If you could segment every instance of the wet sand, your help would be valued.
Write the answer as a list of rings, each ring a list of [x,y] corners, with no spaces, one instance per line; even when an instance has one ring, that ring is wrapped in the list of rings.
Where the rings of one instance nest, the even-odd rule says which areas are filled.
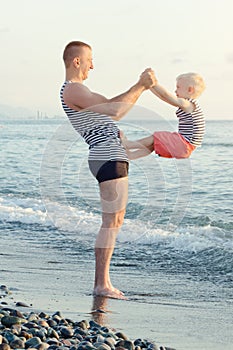
[[[133,276],[128,276],[124,274],[113,274],[113,283],[123,291],[128,290],[129,301],[101,298],[93,298],[92,293],[94,274],[94,257],[85,262],[72,261],[72,254],[68,259],[58,251],[31,245],[26,245],[22,242],[16,241],[10,236],[1,237],[0,241],[2,249],[0,254],[1,266],[1,277],[0,284],[6,284],[13,294],[8,296],[8,302],[14,305],[18,301],[26,302],[34,310],[41,310],[50,313],[60,310],[64,316],[76,320],[86,319],[95,321],[118,331],[124,332],[130,339],[143,338],[174,349],[187,350],[205,349],[218,350],[223,346],[228,350],[232,349],[232,334],[231,330],[232,320],[231,306],[216,304],[207,301],[194,304],[186,302],[176,302],[166,297],[166,289],[164,296],[153,294],[152,290],[156,291],[156,286],[151,286],[151,290],[146,293],[133,292],[133,283],[138,284],[144,282],[138,280]],[[224,333],[219,325],[222,317],[224,317]],[[93,312],[99,309],[103,312]],[[157,276],[158,282],[161,276]]]

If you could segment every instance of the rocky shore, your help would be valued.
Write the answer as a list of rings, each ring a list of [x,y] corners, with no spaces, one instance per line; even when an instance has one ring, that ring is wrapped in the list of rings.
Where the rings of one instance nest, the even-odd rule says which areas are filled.
[[[131,341],[124,333],[115,331],[92,320],[86,320],[75,321],[64,317],[60,311],[55,312],[50,315],[43,311],[37,312],[32,311],[28,312],[20,311],[30,306],[22,302],[15,302],[13,307],[5,301],[5,297],[11,293],[6,286],[2,285],[0,289],[0,350],[22,349],[39,350],[176,350],[163,346],[159,345],[151,341],[140,338]],[[96,310],[97,313],[105,312],[102,310]]]

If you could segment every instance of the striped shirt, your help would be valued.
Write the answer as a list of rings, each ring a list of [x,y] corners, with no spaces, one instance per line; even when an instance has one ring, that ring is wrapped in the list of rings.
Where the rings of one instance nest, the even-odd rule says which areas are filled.
[[[60,92],[60,96],[62,104],[63,109],[72,125],[75,130],[82,136],[84,140],[89,146],[89,160],[120,161],[128,161],[128,157],[119,137],[119,128],[110,116],[91,111],[92,110],[77,111],[71,108],[66,105],[63,98],[63,94],[65,86],[72,82],[66,81],[63,85]]]
[[[195,106],[194,112],[190,113],[184,112],[180,107],[176,112],[176,114],[179,120],[179,124],[178,131],[188,142],[195,146],[200,146],[202,142],[204,136],[205,128],[205,122],[203,113],[196,99],[189,99],[189,101],[193,103]]]

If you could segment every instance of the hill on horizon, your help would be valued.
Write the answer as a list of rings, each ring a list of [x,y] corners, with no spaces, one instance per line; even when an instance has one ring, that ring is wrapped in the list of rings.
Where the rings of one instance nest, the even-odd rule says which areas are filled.
[[[35,113],[32,111],[26,108],[22,107],[14,107],[7,105],[0,104],[0,117],[4,119],[7,118],[20,118],[35,117]]]

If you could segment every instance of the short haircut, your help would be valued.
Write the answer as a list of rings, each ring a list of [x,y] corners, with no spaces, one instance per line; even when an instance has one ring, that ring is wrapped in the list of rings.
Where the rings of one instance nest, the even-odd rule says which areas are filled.
[[[177,80],[182,79],[187,79],[192,86],[193,86],[195,90],[195,94],[197,98],[205,89],[205,83],[203,79],[199,74],[191,72],[192,73],[188,73],[180,74],[177,78]]]
[[[63,54],[63,59],[66,67],[67,69],[70,65],[72,61],[79,53],[79,49],[83,47],[89,47],[87,48],[91,49],[91,46],[83,42],[79,41],[73,41],[69,43],[68,43],[65,48]]]

